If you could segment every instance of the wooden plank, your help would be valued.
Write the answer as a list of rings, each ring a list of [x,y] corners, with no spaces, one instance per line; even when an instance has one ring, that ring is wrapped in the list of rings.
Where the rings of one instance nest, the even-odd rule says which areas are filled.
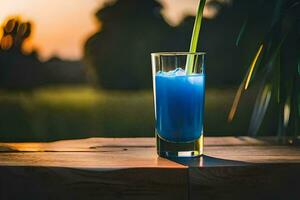
[[[147,199],[151,200],[164,199],[174,199],[183,200],[188,199],[188,175],[187,166],[182,165],[169,160],[157,157],[153,139],[106,139],[90,139],[62,141],[47,143],[4,143],[0,144],[2,151],[0,154],[0,199],[46,199],[79,199]]]
[[[196,159],[185,158],[175,159],[172,160],[184,165],[189,166],[188,172],[189,176],[189,196],[191,200],[209,200],[213,199],[232,200],[251,200],[256,199],[267,200],[265,199],[279,200],[284,199],[295,200],[299,200],[298,188],[300,181],[300,164],[297,160],[295,163],[291,161],[289,162],[262,164],[252,163],[230,160],[226,160],[208,156],[204,156]]]
[[[235,166],[211,167],[204,167],[200,168],[194,167],[189,167],[190,199],[195,200],[199,199],[204,200],[220,199],[225,200],[241,200],[239,199],[248,200],[266,200],[270,199],[275,200],[287,199],[292,200],[298,200],[299,196],[298,187],[300,183],[300,164],[265,164],[261,165],[255,164],[257,165]]]
[[[115,170],[110,170],[106,171],[95,169],[77,169],[57,167],[14,167],[0,166],[0,200],[20,199],[41,200],[47,199],[64,200],[72,199],[81,200],[92,200],[96,199],[107,200],[115,199],[126,200],[155,200],[159,199],[174,200],[188,200],[188,189],[187,174],[185,170],[179,169],[155,168],[134,168]]]
[[[29,199],[41,199],[46,194],[51,199],[169,199],[229,199],[233,200],[238,199],[284,199],[295,199],[296,190],[295,186],[300,185],[300,147],[276,145],[274,138],[255,139],[247,137],[223,137],[219,138],[205,138],[205,156],[197,159],[185,159],[187,158],[169,160],[157,157],[155,150],[155,138],[125,138],[121,139],[101,138],[95,138],[78,140],[60,141],[48,143],[0,143],[0,199],[16,199],[21,197]],[[19,189],[20,193],[13,193],[15,188]]]

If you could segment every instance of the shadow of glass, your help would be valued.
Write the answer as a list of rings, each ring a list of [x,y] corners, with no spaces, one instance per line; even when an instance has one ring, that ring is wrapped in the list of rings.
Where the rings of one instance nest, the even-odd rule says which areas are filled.
[[[242,166],[247,166],[252,164],[250,163],[245,162],[230,160],[217,158],[209,156],[203,155],[204,156],[193,158],[184,157],[170,158],[166,158],[174,162],[190,167],[223,167]]]

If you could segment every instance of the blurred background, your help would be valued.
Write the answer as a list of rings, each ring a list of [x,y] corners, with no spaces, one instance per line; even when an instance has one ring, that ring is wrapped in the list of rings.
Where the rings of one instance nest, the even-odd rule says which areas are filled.
[[[188,51],[195,16],[199,0],[75,0],[71,1],[51,0],[1,0],[0,17],[0,141],[47,141],[63,139],[94,137],[137,137],[154,136],[154,116],[150,52],[161,51]],[[234,118],[227,120],[237,91],[261,43],[270,32],[270,27],[278,15],[274,15],[274,10],[278,9],[277,1],[249,0],[207,0],[198,50],[207,52],[207,84],[205,114],[205,136],[249,135],[249,125],[259,88],[255,81],[241,98]],[[299,89],[300,62],[299,43],[300,24],[298,17],[294,27],[285,37],[290,39],[281,43],[286,46],[282,54],[288,55],[285,63],[298,69],[290,75],[296,74],[296,85]],[[275,135],[277,131],[276,103],[271,101],[257,135]],[[282,1],[290,9],[299,8],[299,1]],[[299,93],[295,92],[296,99],[300,115],[300,100]]]

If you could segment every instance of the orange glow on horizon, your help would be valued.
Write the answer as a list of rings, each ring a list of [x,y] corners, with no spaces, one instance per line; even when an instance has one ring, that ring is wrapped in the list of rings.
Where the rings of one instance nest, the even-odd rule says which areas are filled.
[[[83,52],[83,45],[86,39],[92,34],[97,31],[100,25],[97,22],[94,13],[109,0],[79,0],[69,1],[53,0],[49,1],[31,0],[22,1],[20,0],[1,0],[0,15],[0,25],[9,17],[14,16],[21,16],[23,20],[32,22],[33,27],[31,37],[25,44],[24,47],[26,51],[30,51],[35,48],[39,53],[40,59],[45,60],[53,56],[58,56],[67,59],[81,59]]]

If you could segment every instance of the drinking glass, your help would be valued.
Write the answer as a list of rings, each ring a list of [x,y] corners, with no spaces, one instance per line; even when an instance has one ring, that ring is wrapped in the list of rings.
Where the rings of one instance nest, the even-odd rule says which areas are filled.
[[[194,53],[178,52],[163,52],[159,53],[151,53],[153,82],[154,101],[155,111],[155,131],[157,146],[157,152],[159,156],[166,157],[196,157],[203,154],[203,120],[204,112],[205,90],[205,53],[201,52]],[[187,66],[188,64],[192,70],[188,71]]]

